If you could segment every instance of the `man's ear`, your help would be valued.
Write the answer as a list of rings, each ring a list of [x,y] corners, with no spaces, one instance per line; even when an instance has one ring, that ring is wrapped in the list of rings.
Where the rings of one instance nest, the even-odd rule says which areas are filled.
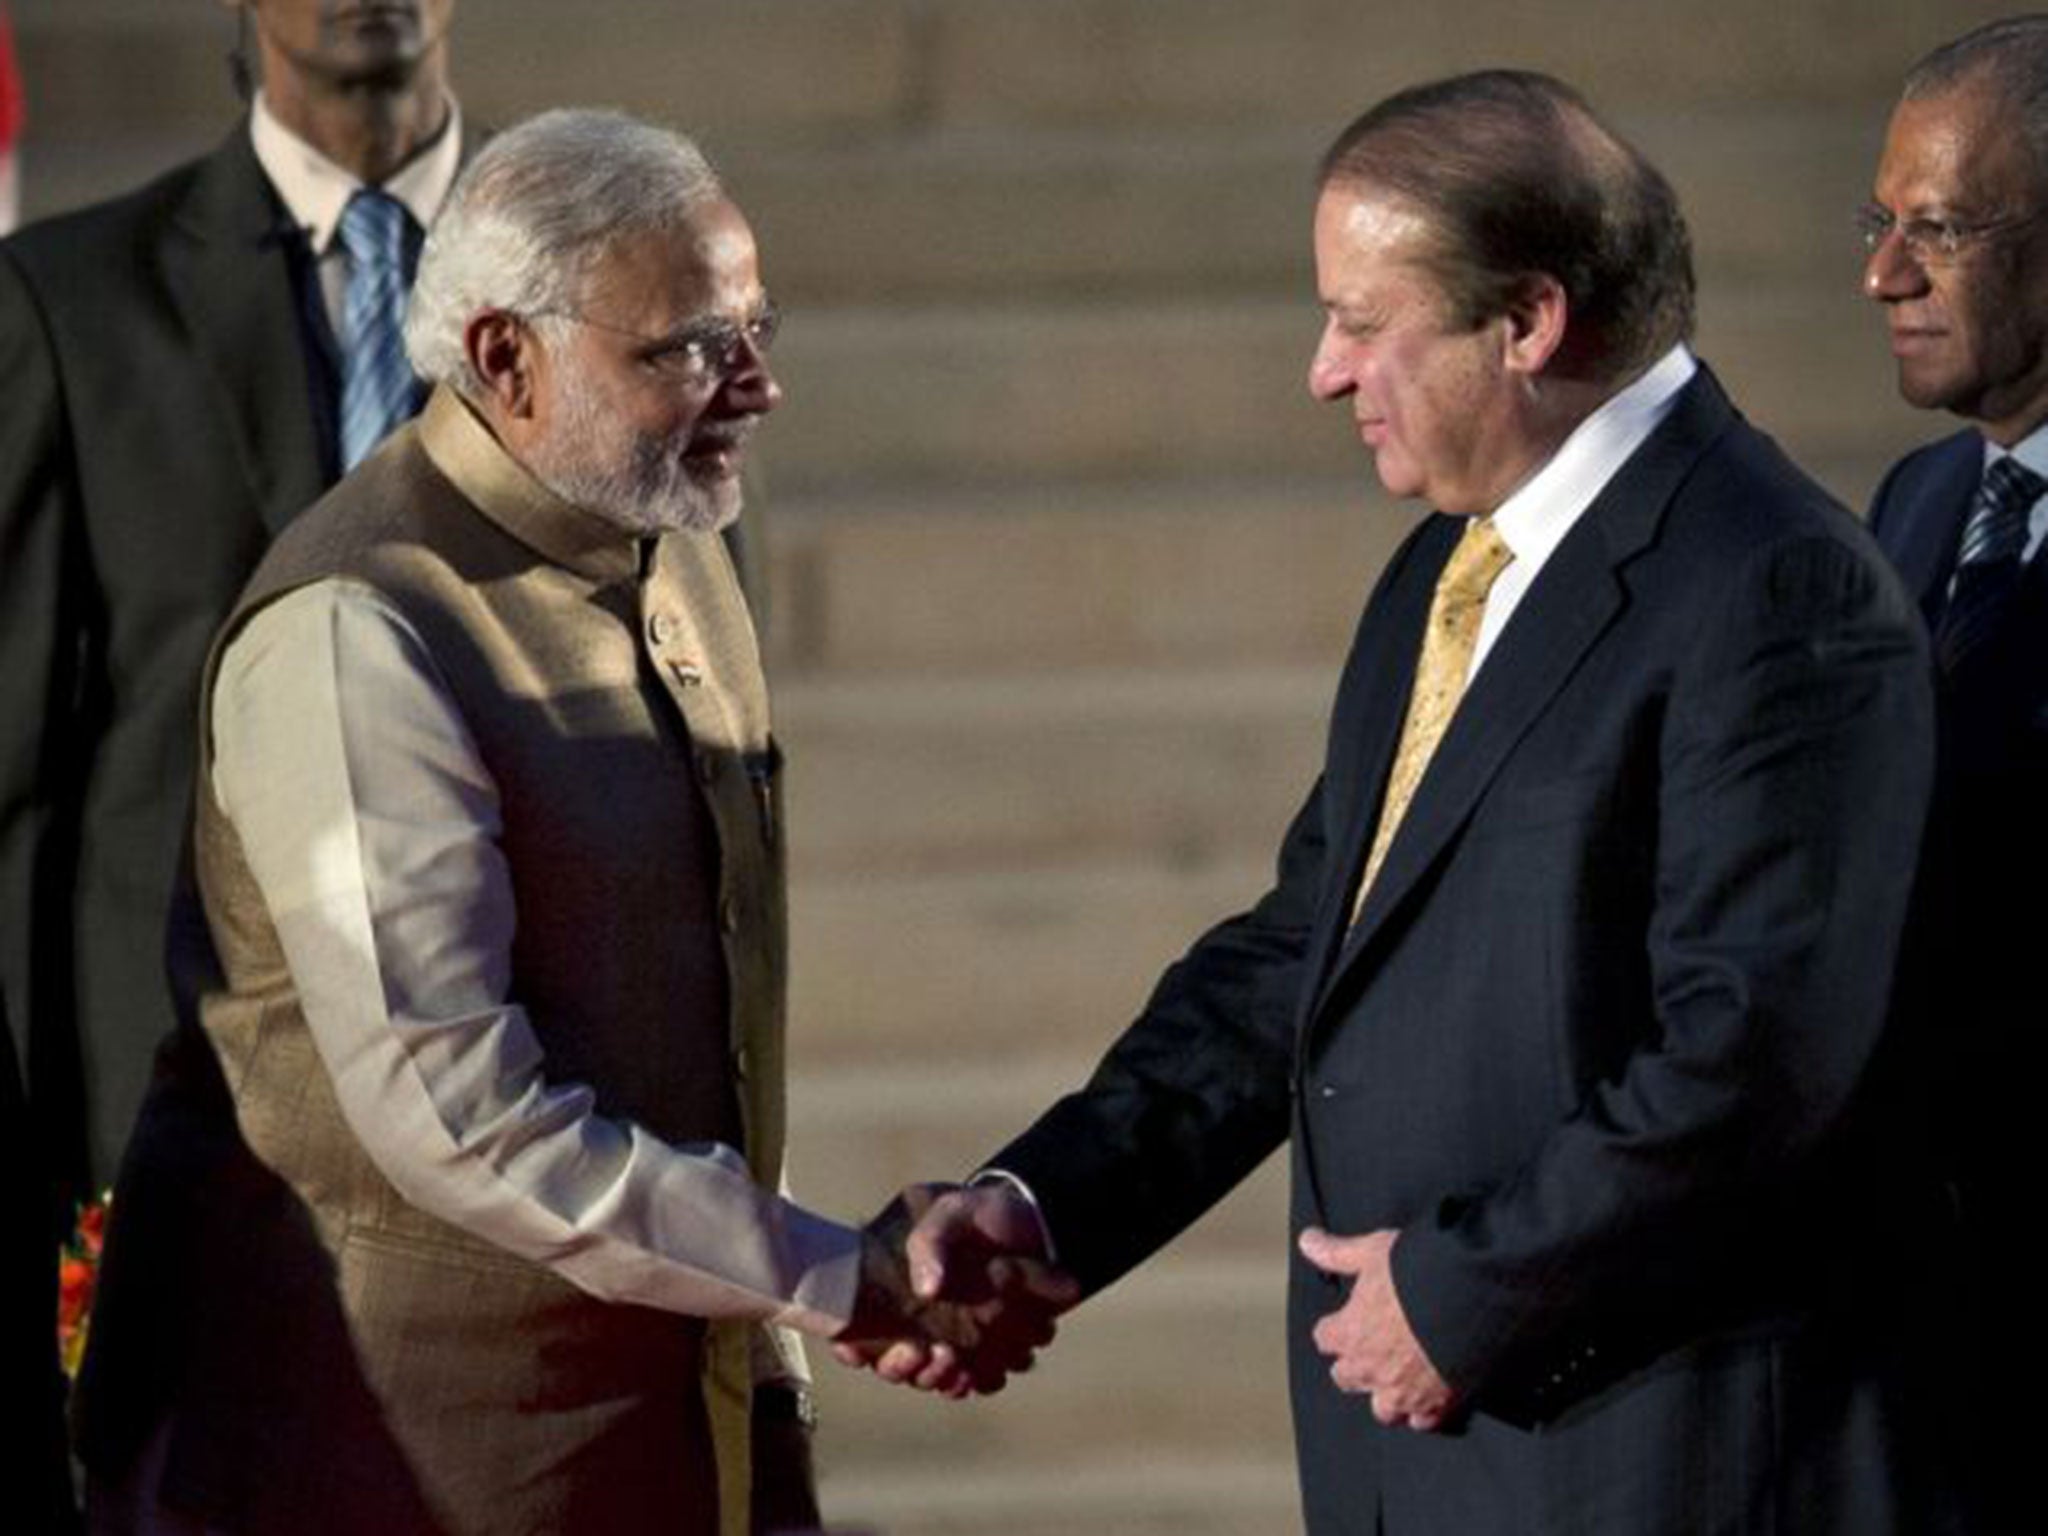
[[[1561,284],[1549,274],[1540,272],[1527,275],[1505,311],[1504,358],[1508,371],[1535,378],[1552,362],[1564,344],[1570,316],[1569,300]]]
[[[466,359],[486,398],[506,418],[529,419],[534,410],[536,337],[519,317],[505,310],[485,309],[472,316],[464,327],[463,338]]]
[[[254,0],[217,0],[218,4],[234,17],[235,36],[233,45],[226,56],[231,84],[236,96],[245,106],[252,102],[256,91],[258,70],[253,57],[255,49],[251,41]]]

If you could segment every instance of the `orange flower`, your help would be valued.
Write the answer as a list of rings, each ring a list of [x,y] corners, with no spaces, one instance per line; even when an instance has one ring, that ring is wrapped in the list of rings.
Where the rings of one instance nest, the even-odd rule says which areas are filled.
[[[83,1321],[89,1309],[95,1277],[92,1267],[85,1259],[67,1256],[60,1260],[59,1270],[60,1284],[59,1309],[60,1324],[74,1328]]]
[[[75,1378],[83,1356],[89,1328],[111,1195],[111,1191],[81,1207],[71,1240],[59,1252],[59,1299],[57,1325],[60,1358],[67,1376]]]

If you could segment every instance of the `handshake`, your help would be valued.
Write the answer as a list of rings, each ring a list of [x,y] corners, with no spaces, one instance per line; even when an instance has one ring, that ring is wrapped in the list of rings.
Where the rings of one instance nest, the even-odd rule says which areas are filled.
[[[860,1280],[853,1317],[833,1341],[835,1357],[851,1366],[874,1369],[883,1379],[956,1398],[999,1391],[1010,1373],[1029,1369],[1036,1351],[1054,1338],[1054,1318],[1080,1300],[1080,1284],[1051,1262],[1040,1217],[1023,1195],[1005,1183],[994,1182],[972,1186],[915,1185],[905,1189],[864,1231]]]

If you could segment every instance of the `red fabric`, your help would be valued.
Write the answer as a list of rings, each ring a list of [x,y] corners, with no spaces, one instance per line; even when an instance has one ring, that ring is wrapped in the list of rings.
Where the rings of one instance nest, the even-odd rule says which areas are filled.
[[[0,10],[0,155],[10,151],[21,134],[26,115],[26,105],[16,62],[10,21],[4,10]]]

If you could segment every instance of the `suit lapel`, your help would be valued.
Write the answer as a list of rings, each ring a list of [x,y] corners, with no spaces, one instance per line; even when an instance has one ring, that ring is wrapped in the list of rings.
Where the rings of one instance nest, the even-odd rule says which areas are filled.
[[[1385,786],[1398,745],[1435,585],[1462,532],[1462,519],[1432,513],[1404,541],[1367,606],[1349,656],[1332,721],[1332,748],[1325,789],[1343,806],[1343,826],[1328,864],[1320,908],[1326,915],[1313,952],[1314,976],[1326,976],[1344,932],[1359,866],[1376,826]]]
[[[1983,460],[1982,440],[1974,432],[1959,435],[1955,452],[1946,454],[1912,507],[1897,523],[1898,537],[1891,555],[1904,583],[1918,602],[1930,628],[1938,622],[1946,606],[1949,582],[1953,576],[1962,533],[1981,475]]]
[[[213,403],[225,417],[255,504],[273,533],[324,490],[323,458],[311,409],[306,344],[287,242],[298,238],[269,190],[242,125],[209,161],[177,215],[162,254],[165,276],[174,302],[213,382]]]
[[[1338,955],[1322,996],[1360,962],[1452,843],[1515,748],[1621,612],[1627,599],[1619,569],[1653,542],[1666,509],[1698,457],[1734,421],[1734,410],[1704,365],[1660,426],[1603,489],[1543,567],[1480,668],[1426,771],[1356,922],[1340,933]],[[1353,874],[1364,855],[1363,836],[1349,850]],[[1377,812],[1376,797],[1361,819],[1369,832]]]

